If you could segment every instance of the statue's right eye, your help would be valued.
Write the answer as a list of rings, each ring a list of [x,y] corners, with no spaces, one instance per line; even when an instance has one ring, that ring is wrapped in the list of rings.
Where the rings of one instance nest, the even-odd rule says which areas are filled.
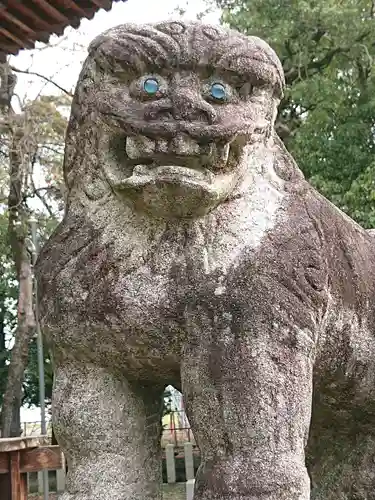
[[[162,76],[153,74],[147,74],[140,77],[132,82],[129,87],[129,92],[131,96],[136,99],[141,101],[145,101],[156,100],[164,98],[167,94],[168,90],[168,83]]]
[[[156,95],[160,88],[160,86],[158,82],[155,78],[147,78],[143,83],[143,89],[144,91],[147,95],[152,97],[152,96]]]
[[[225,101],[227,97],[227,93],[225,87],[222,83],[218,82],[216,82],[211,85],[210,90],[210,95],[214,100],[223,102],[224,101]]]

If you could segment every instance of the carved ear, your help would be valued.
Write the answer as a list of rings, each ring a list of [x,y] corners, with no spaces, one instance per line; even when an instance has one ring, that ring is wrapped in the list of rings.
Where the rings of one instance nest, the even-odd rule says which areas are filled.
[[[274,130],[273,134],[274,144],[276,149],[275,156],[275,162],[274,166],[276,174],[282,179],[286,181],[292,181],[303,180],[304,176],[302,172],[293,158],[286,148],[284,144],[280,138]]]

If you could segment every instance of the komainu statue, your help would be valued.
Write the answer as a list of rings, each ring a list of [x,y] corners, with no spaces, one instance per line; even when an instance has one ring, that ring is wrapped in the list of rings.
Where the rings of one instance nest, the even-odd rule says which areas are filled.
[[[151,25],[120,25],[94,39],[77,84],[67,136],[64,172],[68,195],[65,217],[41,253],[37,268],[41,324],[52,353],[55,369],[53,419],[56,436],[66,456],[69,470],[65,500],[156,500],[161,498],[161,451],[160,446],[162,395],[167,383],[180,388],[202,459],[195,485],[195,500],[375,500],[375,247],[372,237],[310,186],[274,131],[275,119],[284,84],[282,67],[274,51],[262,40],[218,27],[197,23],[167,22]]]

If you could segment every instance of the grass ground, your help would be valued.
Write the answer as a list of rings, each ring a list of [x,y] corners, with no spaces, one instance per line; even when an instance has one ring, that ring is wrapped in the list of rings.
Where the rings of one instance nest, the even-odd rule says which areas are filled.
[[[185,483],[177,483],[173,484],[163,484],[163,500],[185,500],[186,496]],[[40,496],[32,494],[29,496],[29,500],[43,500],[43,496]],[[58,497],[54,493],[50,493],[49,500],[57,500]]]
[[[166,500],[185,500],[186,496],[186,490],[185,483],[176,483],[174,484],[164,484],[163,487],[163,499]]]

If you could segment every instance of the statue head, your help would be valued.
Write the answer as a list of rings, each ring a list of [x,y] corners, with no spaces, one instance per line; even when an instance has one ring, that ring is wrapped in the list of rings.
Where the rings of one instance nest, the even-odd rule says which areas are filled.
[[[107,190],[137,211],[160,217],[198,217],[205,214],[220,203],[234,195],[249,166],[249,158],[256,148],[266,144],[274,135],[274,123],[283,88],[283,72],[280,62],[272,49],[262,40],[219,27],[196,23],[165,22],[153,25],[122,25],[107,31],[93,41],[79,80],[72,108],[72,116],[68,132],[65,168],[66,180],[71,190],[78,184],[90,198],[98,198]]]

